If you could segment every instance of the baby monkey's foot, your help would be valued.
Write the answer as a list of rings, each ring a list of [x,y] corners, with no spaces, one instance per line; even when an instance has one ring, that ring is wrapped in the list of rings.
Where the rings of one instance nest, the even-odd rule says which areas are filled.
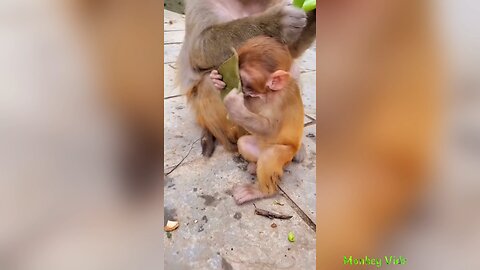
[[[233,190],[233,196],[236,203],[238,205],[242,204],[246,202],[250,201],[267,197],[268,195],[263,194],[255,185],[249,184],[245,184],[247,185],[236,186]]]
[[[293,162],[300,163],[304,161],[307,155],[305,145],[302,143],[299,150],[298,151],[295,155],[293,159]]]
[[[212,70],[211,74],[210,72],[210,77],[215,87],[220,90],[224,89],[226,85],[225,82],[222,81],[222,75],[217,72],[219,71],[215,70]]]

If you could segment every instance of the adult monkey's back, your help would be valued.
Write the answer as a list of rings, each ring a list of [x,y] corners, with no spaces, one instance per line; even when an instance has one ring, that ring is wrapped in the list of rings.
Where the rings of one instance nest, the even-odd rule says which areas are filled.
[[[247,39],[261,35],[273,37],[288,45],[293,58],[300,56],[311,44],[315,38],[315,23],[316,19],[315,10],[306,14],[303,10],[296,8],[282,0],[257,1],[251,0],[188,0],[186,4],[186,32],[184,42],[177,63],[178,67],[177,82],[181,91],[186,93],[188,101],[196,115],[197,123],[203,128],[202,141],[202,155],[211,156],[215,147],[215,138],[228,150],[232,151],[236,149],[235,142],[245,131],[241,128],[236,126],[227,119],[227,112],[217,90],[208,77],[211,70],[217,67],[232,55],[231,48],[236,48]]]

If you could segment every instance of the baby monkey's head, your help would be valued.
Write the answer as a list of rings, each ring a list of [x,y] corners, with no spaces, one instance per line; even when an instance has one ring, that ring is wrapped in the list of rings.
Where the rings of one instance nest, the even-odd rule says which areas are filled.
[[[242,83],[242,89],[245,94],[249,96],[254,96],[284,89],[288,84],[290,80],[290,75],[289,71],[292,65],[292,59],[287,46],[282,44],[273,38],[263,36],[259,36],[248,40],[237,50],[239,58],[239,70]]]

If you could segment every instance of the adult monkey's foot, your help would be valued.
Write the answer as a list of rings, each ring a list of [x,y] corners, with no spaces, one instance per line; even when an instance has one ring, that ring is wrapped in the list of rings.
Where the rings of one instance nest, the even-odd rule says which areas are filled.
[[[211,133],[206,129],[204,129],[202,133],[201,141],[202,151],[202,155],[206,157],[210,157],[212,156],[216,146],[216,140],[212,133]]]

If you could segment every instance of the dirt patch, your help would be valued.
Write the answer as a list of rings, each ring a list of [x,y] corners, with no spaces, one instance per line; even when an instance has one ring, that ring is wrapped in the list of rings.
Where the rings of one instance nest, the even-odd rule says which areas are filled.
[[[227,261],[226,260],[226,259],[222,257],[222,270],[233,270],[233,268],[231,264]]]
[[[207,206],[215,206],[220,202],[218,201],[225,199],[223,198],[219,198],[215,197],[218,196],[218,193],[216,193],[212,196],[213,195],[207,195],[203,194],[198,196],[203,199],[204,199],[204,205]]]

